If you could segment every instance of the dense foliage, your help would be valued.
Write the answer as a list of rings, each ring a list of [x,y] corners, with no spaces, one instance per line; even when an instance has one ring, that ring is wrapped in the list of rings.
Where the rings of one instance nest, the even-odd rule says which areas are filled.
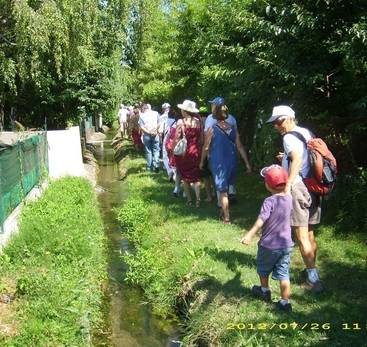
[[[271,163],[281,146],[279,136],[264,122],[275,104],[286,103],[294,107],[301,125],[308,126],[316,134],[326,139],[338,159],[340,172],[353,176],[354,188],[358,196],[364,195],[367,145],[363,138],[367,128],[367,2],[363,0],[274,1],[254,0],[58,0],[0,0],[0,122],[5,113],[5,124],[9,129],[11,115],[27,127],[61,128],[68,124],[78,124],[81,117],[102,114],[110,124],[120,100],[127,104],[145,99],[157,108],[164,100],[174,104],[188,98],[195,100],[201,106],[208,106],[207,101],[218,94],[225,97],[232,113],[237,117],[241,134],[255,168]],[[340,204],[341,215],[348,216]],[[347,186],[344,191],[352,192]]]
[[[366,23],[367,3],[362,0],[309,1],[217,0],[59,0],[0,0],[0,119],[5,112],[5,122],[8,126],[11,114],[28,127],[41,127],[46,121],[49,128],[62,127],[69,123],[77,123],[82,116],[101,113],[110,120],[120,100],[129,103],[145,99],[157,107],[164,101],[179,102],[186,98],[192,98],[202,106],[208,106],[206,101],[216,95],[224,95],[231,110],[238,118],[246,145],[251,151],[255,166],[271,159],[277,147],[266,146],[274,140],[274,133],[261,125],[276,103],[289,103],[294,107],[302,123],[311,127],[315,133],[327,138],[340,160],[342,170],[353,171],[366,164],[365,156],[366,144],[362,139],[367,127],[366,115],[367,107],[367,28]]]
[[[202,105],[207,105],[207,100],[216,95],[223,95],[234,114],[239,118],[245,142],[260,163],[273,155],[266,145],[273,140],[269,131],[261,126],[264,118],[268,116],[274,104],[287,103],[294,107],[302,123],[311,127],[315,133],[327,138],[337,154],[343,170],[353,170],[366,163],[364,153],[367,149],[362,137],[366,130],[367,92],[367,28],[366,23],[367,3],[361,0],[277,1],[236,0],[232,1],[216,0],[163,1],[160,11],[141,12],[140,30],[139,50],[132,65],[132,90],[138,95],[158,105],[162,100],[181,101],[185,98],[192,98]],[[149,6],[157,2],[145,0]]]
[[[121,55],[125,34],[124,26],[127,10],[127,2],[120,0],[99,1],[93,0],[62,0],[58,1],[48,0],[21,0],[17,1],[0,0],[0,115],[5,114],[4,120],[7,127],[10,126],[10,115],[27,127],[38,127],[59,128],[69,124],[77,124],[82,116],[101,113],[107,116],[114,110],[119,100]]]

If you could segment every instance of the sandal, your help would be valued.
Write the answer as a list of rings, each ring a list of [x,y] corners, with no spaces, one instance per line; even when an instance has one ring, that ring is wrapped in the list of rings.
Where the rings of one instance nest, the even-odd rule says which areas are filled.
[[[200,203],[202,201],[199,199],[197,200],[196,201],[195,205],[198,209],[200,207]]]
[[[188,206],[192,206],[192,201],[190,200],[186,202],[187,207]]]
[[[231,223],[230,219],[223,219],[223,224],[228,224],[226,225],[230,224],[231,224]]]

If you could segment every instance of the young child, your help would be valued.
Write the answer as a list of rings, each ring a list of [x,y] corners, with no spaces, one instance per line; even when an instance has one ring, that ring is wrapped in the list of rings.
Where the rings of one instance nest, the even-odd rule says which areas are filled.
[[[288,312],[292,312],[292,307],[289,301],[290,295],[290,282],[289,277],[290,259],[293,243],[291,236],[290,216],[292,208],[292,199],[291,195],[285,193],[285,188],[288,178],[287,170],[278,165],[274,165],[263,168],[260,173],[264,178],[266,189],[273,194],[264,200],[258,218],[253,226],[241,240],[242,244],[249,245],[254,235],[262,228],[261,236],[258,243],[257,262],[257,271],[259,275],[261,286],[253,286],[252,291],[253,295],[267,302],[271,302],[271,292],[269,288],[269,276],[272,272],[272,279],[280,281],[281,300],[277,303],[277,307],[281,310]]]

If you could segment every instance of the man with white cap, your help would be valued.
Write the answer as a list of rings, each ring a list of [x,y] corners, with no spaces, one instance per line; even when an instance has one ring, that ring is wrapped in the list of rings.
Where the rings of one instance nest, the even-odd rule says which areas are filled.
[[[291,193],[293,200],[293,208],[291,218],[291,225],[294,227],[299,246],[306,268],[304,272],[307,276],[306,282],[309,288],[316,292],[320,292],[324,289],[320,280],[316,266],[317,244],[314,235],[313,229],[315,225],[320,223],[321,211],[321,198],[313,193],[310,193],[303,182],[302,177],[306,177],[309,170],[309,163],[306,145],[295,133],[301,134],[306,141],[311,139],[312,135],[308,129],[298,126],[297,125],[294,111],[291,107],[284,105],[274,107],[271,117],[266,122],[271,123],[274,127],[283,137],[283,141],[284,153],[280,153],[280,158],[282,161],[282,166],[288,170],[289,176],[288,182],[286,186],[286,191]]]

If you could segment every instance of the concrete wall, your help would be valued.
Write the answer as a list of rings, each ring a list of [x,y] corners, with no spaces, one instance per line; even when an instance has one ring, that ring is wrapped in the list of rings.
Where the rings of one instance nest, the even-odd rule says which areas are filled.
[[[82,157],[81,142],[80,138],[79,127],[73,127],[67,130],[47,131],[49,169],[49,177],[55,179],[66,175],[75,176],[86,176],[86,172],[84,168]],[[3,248],[13,234],[17,233],[18,229],[18,221],[22,206],[22,204],[20,204],[5,221],[3,226],[0,226],[0,255]],[[2,133],[0,139],[1,142],[11,144],[17,141],[20,135],[23,140],[25,134],[13,133]],[[38,199],[47,184],[46,182],[42,187],[36,187],[27,195],[26,200]]]
[[[55,179],[66,175],[75,176],[85,176],[85,172],[82,157],[82,153],[80,136],[79,128],[78,126],[65,130],[47,131],[47,137],[49,149],[48,153],[49,161],[49,176]]]

